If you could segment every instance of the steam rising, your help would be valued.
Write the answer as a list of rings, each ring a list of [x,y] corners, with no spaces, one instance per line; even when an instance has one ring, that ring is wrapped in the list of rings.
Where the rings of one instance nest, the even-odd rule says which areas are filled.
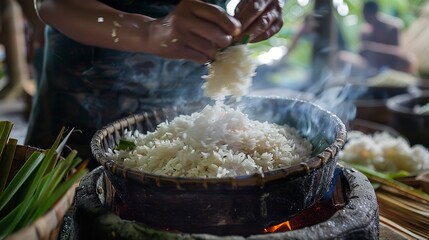
[[[349,84],[348,86],[342,86],[332,87],[322,92],[319,96],[315,98],[313,102],[337,115],[343,122],[347,123],[354,119],[356,115],[356,106],[351,99],[352,94],[352,89]]]

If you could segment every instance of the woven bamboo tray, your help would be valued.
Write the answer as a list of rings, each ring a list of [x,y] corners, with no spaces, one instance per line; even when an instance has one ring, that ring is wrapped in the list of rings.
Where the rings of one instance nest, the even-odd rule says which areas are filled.
[[[73,184],[73,185],[59,200],[50,210],[31,224],[24,228],[8,236],[5,240],[46,240],[57,239],[63,222],[63,218],[70,207],[73,201],[75,194],[76,187],[79,185],[79,180]],[[26,146],[18,145],[16,149],[14,159],[14,163],[12,167],[11,172],[16,173],[18,170],[34,151],[42,151],[42,150],[30,146]]]

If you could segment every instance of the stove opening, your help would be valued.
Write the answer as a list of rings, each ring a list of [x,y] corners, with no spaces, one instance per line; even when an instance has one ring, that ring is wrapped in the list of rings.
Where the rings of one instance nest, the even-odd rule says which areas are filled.
[[[350,190],[343,178],[342,172],[336,169],[333,179],[330,185],[329,189],[322,198],[311,207],[304,210],[299,213],[291,219],[287,221],[263,229],[263,233],[271,233],[284,232],[299,229],[305,227],[314,225],[325,221],[331,217],[336,212],[341,209],[347,204],[346,199],[346,192]]]

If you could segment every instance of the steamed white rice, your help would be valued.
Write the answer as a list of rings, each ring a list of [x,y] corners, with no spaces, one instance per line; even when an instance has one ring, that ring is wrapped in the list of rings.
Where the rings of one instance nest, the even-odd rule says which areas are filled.
[[[126,138],[133,141],[138,146],[133,150],[110,150],[109,155],[119,164],[145,172],[161,175],[202,178],[238,176],[264,172],[279,168],[290,166],[306,160],[310,157],[312,147],[310,142],[299,134],[297,130],[287,125],[280,125],[252,120],[238,109],[234,109],[219,102],[212,106],[208,105],[201,112],[197,112],[190,115],[182,115],[175,118],[170,122],[161,123],[154,132],[143,134],[137,131],[126,133]]]
[[[348,141],[339,155],[340,160],[346,162],[362,165],[381,172],[396,172],[401,170],[413,173],[426,169],[429,169],[429,152],[427,148],[419,144],[411,146],[403,137],[395,137],[387,132],[377,132],[373,134],[365,134],[359,131],[350,131],[348,134]]]
[[[231,46],[217,53],[214,61],[208,65],[208,75],[203,77],[207,80],[206,81],[203,86],[204,92],[206,96],[218,100],[222,100],[226,96],[232,95],[237,97],[241,97],[248,93],[252,83],[252,78],[255,74],[256,64],[254,60],[251,56],[251,52],[246,43],[242,45]]]

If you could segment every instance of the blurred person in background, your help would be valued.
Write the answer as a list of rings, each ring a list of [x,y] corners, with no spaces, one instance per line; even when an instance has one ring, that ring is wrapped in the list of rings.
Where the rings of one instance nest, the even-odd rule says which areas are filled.
[[[403,22],[398,18],[382,14],[379,10],[378,4],[374,1],[369,1],[364,4],[363,11],[363,15],[366,22],[362,27],[360,39],[361,40],[360,55],[367,61],[368,65],[375,67],[378,69],[389,68],[400,71],[412,73],[415,71],[414,67],[409,56],[404,53],[400,46],[400,34],[403,27]]]
[[[85,1],[75,0],[36,0],[35,5],[40,17],[46,24],[46,42],[42,77],[35,96],[26,140],[26,144],[42,148],[50,147],[62,126],[78,130],[68,142],[70,147],[79,151],[79,155],[84,158],[91,158],[90,141],[96,131],[105,125],[128,115],[174,105],[185,104],[200,99],[203,93],[201,88],[207,71],[205,63],[212,61],[219,50],[241,40],[246,36],[250,36],[249,42],[257,42],[267,39],[279,31],[282,26],[282,10],[278,0],[242,0],[237,5],[234,16],[230,16],[225,10],[225,0],[200,1],[196,0],[149,0],[129,1],[107,0],[100,1],[92,0]],[[97,163],[91,163],[90,168],[95,167]]]
[[[374,75],[386,70],[393,70],[416,75],[417,73],[417,62],[412,54],[404,52],[400,44],[400,35],[403,28],[403,24],[402,20],[396,17],[387,15],[381,12],[377,1],[365,1],[362,12],[365,21],[360,32],[360,47],[357,55],[350,52],[344,51],[339,53],[338,58],[342,63],[349,64],[355,69],[353,75],[363,75],[367,77]]]

